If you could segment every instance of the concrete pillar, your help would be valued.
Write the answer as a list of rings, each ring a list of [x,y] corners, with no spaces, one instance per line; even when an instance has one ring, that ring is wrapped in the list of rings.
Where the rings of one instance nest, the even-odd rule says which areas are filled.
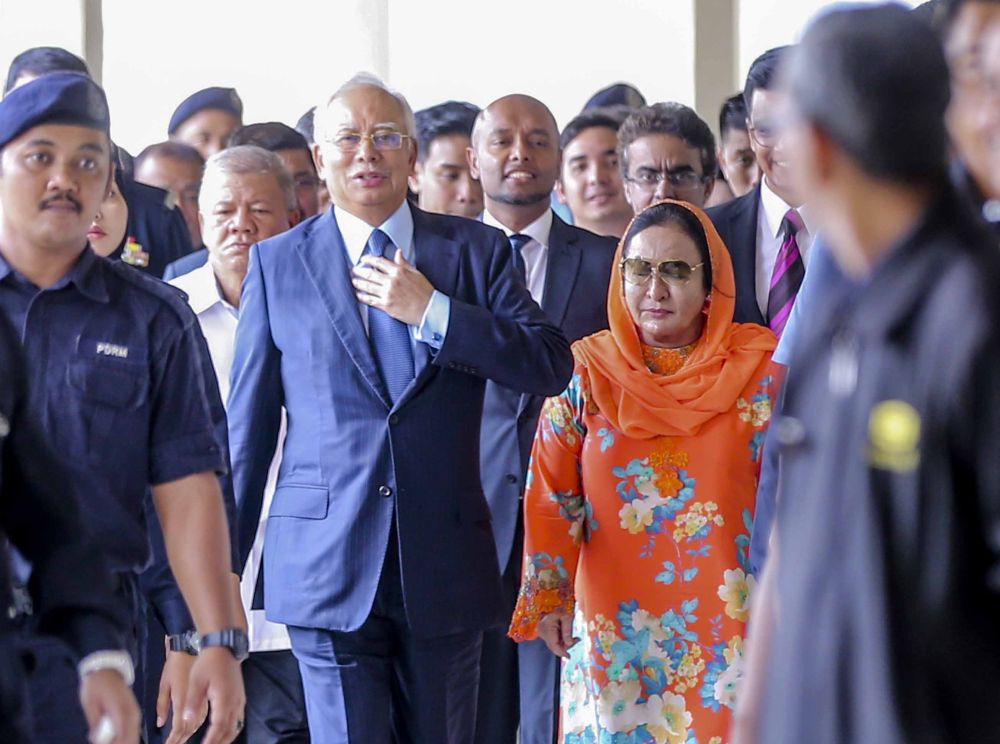
[[[741,87],[738,77],[739,21],[739,0],[692,0],[694,8],[694,28],[695,32],[694,55],[695,95],[694,108],[717,135],[719,109],[723,101]]]
[[[80,0],[81,10],[81,31],[82,37],[81,48],[86,62],[93,78],[100,84],[103,76],[103,19],[102,14],[103,0]]]

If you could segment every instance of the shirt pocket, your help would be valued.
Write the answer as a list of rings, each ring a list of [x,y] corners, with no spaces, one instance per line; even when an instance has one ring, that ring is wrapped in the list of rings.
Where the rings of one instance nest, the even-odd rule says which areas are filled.
[[[125,443],[125,448],[138,445],[145,447],[149,439],[148,418],[144,413],[149,395],[149,370],[145,364],[128,360],[82,356],[70,361],[67,372],[69,384],[78,397],[81,416],[84,425],[88,452],[95,457],[107,456],[111,454],[112,441]]]

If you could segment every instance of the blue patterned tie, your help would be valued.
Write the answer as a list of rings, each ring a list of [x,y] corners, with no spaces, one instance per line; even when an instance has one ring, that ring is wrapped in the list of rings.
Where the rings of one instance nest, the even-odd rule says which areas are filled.
[[[523,257],[522,250],[525,245],[533,239],[529,236],[524,234],[512,234],[509,239],[513,249],[513,256],[515,265],[520,272],[522,279],[527,283],[526,264]]]
[[[393,403],[397,401],[414,377],[414,362],[409,329],[406,324],[392,317],[380,308],[368,307],[368,319],[369,339],[386,389]],[[394,258],[396,248],[387,235],[377,228],[372,233],[366,245],[365,253],[390,260]]]

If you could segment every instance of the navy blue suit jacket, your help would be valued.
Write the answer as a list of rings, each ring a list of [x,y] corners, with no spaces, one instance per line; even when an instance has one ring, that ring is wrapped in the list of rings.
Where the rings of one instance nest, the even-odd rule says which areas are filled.
[[[755,323],[766,327],[767,323],[758,305],[756,293],[756,266],[758,227],[758,214],[761,201],[759,183],[752,191],[727,203],[705,210],[728,249],[732,260],[736,286],[736,301],[734,313],[734,323]]]
[[[494,383],[488,383],[481,435],[481,453],[483,486],[493,515],[493,527],[501,570],[505,570],[510,560],[521,558],[511,555],[530,454],[544,396],[526,395]],[[572,342],[607,328],[607,297],[611,268],[617,244],[615,239],[596,235],[586,230],[569,225],[554,214],[549,240],[545,285],[541,306],[548,318],[560,327],[568,340]]]
[[[277,438],[282,404],[287,410],[288,422],[276,492],[270,509],[264,549],[265,604],[269,618],[290,625],[348,631],[358,629],[370,614],[394,518],[397,525],[403,593],[411,632],[426,637],[484,629],[503,622],[500,574],[479,468],[479,433],[487,378],[528,394],[553,395],[564,389],[573,369],[567,339],[532,300],[514,267],[511,247],[503,233],[474,221],[425,213],[413,207],[415,265],[435,288],[451,298],[449,328],[439,351],[417,343],[414,380],[394,406],[385,392],[354,295],[346,249],[332,209],[253,247],[243,290],[228,411],[241,550],[248,556],[261,508],[265,480]]]

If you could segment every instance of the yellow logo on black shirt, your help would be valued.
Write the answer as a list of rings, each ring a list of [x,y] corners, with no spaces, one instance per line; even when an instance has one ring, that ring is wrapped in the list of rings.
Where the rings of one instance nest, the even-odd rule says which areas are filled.
[[[869,462],[876,467],[897,472],[909,472],[914,470],[919,462],[919,448],[921,432],[921,419],[915,408],[908,403],[898,400],[890,400],[879,403],[872,409],[869,419]]]

